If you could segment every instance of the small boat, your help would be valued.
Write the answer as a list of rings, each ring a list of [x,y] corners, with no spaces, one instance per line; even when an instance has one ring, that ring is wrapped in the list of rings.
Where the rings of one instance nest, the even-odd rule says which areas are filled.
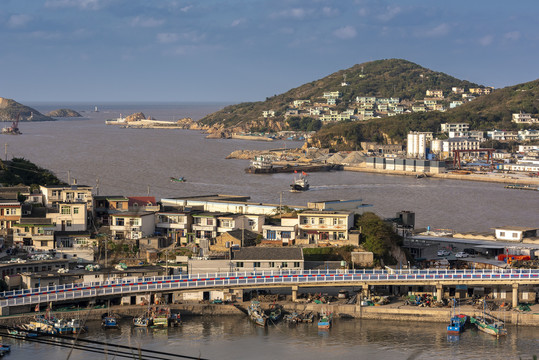
[[[119,325],[118,324],[116,315],[112,314],[106,314],[106,313],[102,315],[102,327],[105,329],[119,329]]]
[[[67,322],[67,326],[70,327],[71,330],[73,334],[83,333],[88,331],[88,330],[87,326],[84,325],[81,319],[79,319],[73,318]]]
[[[309,184],[306,178],[305,177],[307,174],[303,171],[299,176],[298,178],[294,178],[294,182],[290,185],[291,189],[290,191],[293,192],[300,192],[309,190]]]
[[[186,182],[186,179],[183,177],[170,177],[170,181],[175,182]]]
[[[276,304],[272,304],[269,310],[269,318],[272,322],[276,322],[281,318],[282,314],[282,310],[280,306]]]
[[[169,307],[164,306],[160,306],[158,307],[153,307],[150,311],[150,316],[151,326],[156,327],[168,327],[170,324],[171,312]]]
[[[454,299],[452,305],[452,310],[449,325],[447,326],[447,330],[448,334],[458,335],[459,333],[463,331],[466,324],[468,318],[466,315],[462,314],[456,314],[456,299]]]
[[[535,185],[515,184],[509,184],[504,186],[504,188],[508,189],[512,189],[525,190],[539,191],[539,187]]]
[[[66,320],[60,319],[54,319],[54,326],[57,330],[57,333],[62,334],[64,334],[73,333],[73,329],[71,328]]]
[[[323,311],[320,313],[320,317],[318,323],[318,328],[321,329],[328,329],[331,327],[332,321],[332,314],[325,311]]]
[[[310,312],[308,313],[304,313],[300,314],[299,319],[300,317],[300,322],[305,323],[312,323],[314,320],[314,313]]]
[[[30,338],[37,337],[39,333],[24,330],[20,329],[14,329],[16,328],[12,329],[8,329],[8,332],[9,334],[19,338]]]
[[[293,312],[285,315],[284,314],[283,320],[287,322],[295,324],[295,323],[302,322],[299,320],[301,320],[298,314],[299,313]]]
[[[0,344],[0,352],[6,353],[10,352],[11,348],[11,345],[4,344]]]
[[[502,321],[498,321],[494,319],[487,316],[482,316],[476,317],[470,316],[470,322],[476,325],[477,329],[491,335],[497,336],[502,336],[507,335],[507,329]]]
[[[151,325],[151,321],[150,320],[147,316],[143,315],[141,315],[141,316],[133,318],[133,325],[136,327],[147,327]]]
[[[256,325],[266,327],[267,323],[268,316],[262,311],[260,307],[260,303],[257,301],[252,301],[250,305],[247,310],[251,320],[256,324]]]

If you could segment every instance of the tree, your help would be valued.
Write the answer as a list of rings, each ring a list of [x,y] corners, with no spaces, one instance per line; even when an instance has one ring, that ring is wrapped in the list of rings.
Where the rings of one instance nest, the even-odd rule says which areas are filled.
[[[365,249],[372,252],[377,259],[382,259],[387,263],[397,263],[392,253],[393,248],[399,246],[402,242],[402,238],[394,232],[393,227],[384,221],[375,214],[370,211],[359,216],[356,221],[356,227],[360,229],[363,242],[362,244]]]

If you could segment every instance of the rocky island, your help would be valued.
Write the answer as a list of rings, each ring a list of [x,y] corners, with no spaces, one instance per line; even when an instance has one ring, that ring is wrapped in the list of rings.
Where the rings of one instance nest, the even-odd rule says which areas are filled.
[[[53,117],[81,117],[81,114],[75,111],[76,110],[61,108],[63,109],[58,109],[50,112],[46,115],[48,116]]]
[[[5,122],[14,121],[18,119],[20,121],[55,121],[52,117],[41,114],[40,112],[32,108],[19,103],[11,99],[0,97],[0,121]]]

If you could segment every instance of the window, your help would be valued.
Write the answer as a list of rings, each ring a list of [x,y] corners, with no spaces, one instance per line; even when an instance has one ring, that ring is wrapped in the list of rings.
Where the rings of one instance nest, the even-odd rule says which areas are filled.
[[[504,237],[505,236],[505,232],[500,232],[500,237]]]
[[[230,220],[221,220],[221,226],[224,227],[231,228],[232,226],[232,221]]]
[[[71,220],[67,220],[66,222],[66,226],[69,227],[73,226],[72,225],[72,221]]]
[[[345,240],[345,236],[344,232],[339,232],[338,235],[338,239],[341,240]]]
[[[308,224],[308,218],[304,217],[301,218],[301,223],[304,224]]]
[[[251,228],[252,227],[255,225],[255,221],[251,219],[248,220],[248,224]]]
[[[281,267],[283,268],[287,268],[288,267],[288,263],[286,262],[282,262]]]
[[[266,234],[267,239],[270,240],[275,240],[276,238],[276,232],[273,230],[268,230]]]
[[[71,208],[68,206],[61,206],[61,214],[67,215],[65,214],[71,214]]]
[[[236,262],[236,267],[244,267],[244,263],[242,262]]]
[[[300,266],[300,262],[294,262],[294,266],[295,268],[299,268]]]
[[[310,218],[310,224],[314,225],[315,224],[316,218]]]
[[[275,262],[269,262],[269,267],[275,267]]]
[[[282,231],[281,234],[281,238],[286,239],[290,239],[291,237],[291,232],[289,231]]]
[[[124,218],[116,218],[116,226],[124,226]]]
[[[79,212],[79,208],[78,207],[74,207],[73,210],[73,214],[78,214]]]
[[[518,237],[518,234],[515,232],[511,235],[514,235],[511,237],[516,238]]]
[[[46,241],[41,241],[41,247],[46,247],[48,242]]]
[[[255,268],[260,267],[261,263],[259,262],[253,262],[253,267]]]
[[[206,224],[212,226],[213,226],[213,219],[207,219]]]
[[[319,218],[319,224],[325,224],[325,219],[323,218]]]

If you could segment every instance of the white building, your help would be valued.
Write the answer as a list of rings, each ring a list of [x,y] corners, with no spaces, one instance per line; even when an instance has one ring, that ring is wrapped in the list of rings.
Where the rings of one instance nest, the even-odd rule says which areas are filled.
[[[443,152],[444,156],[451,156],[454,150],[474,150],[479,149],[479,141],[471,138],[450,138],[443,141]]]
[[[407,137],[407,154],[409,157],[422,158],[420,159],[426,158],[426,153],[427,145],[432,139],[432,132],[410,132]]]
[[[539,123],[539,119],[531,117],[533,116],[529,113],[518,112],[520,113],[513,113],[512,116],[512,122],[519,124],[530,124]]]
[[[442,123],[441,126],[441,132],[448,133],[451,131],[460,132],[464,132],[469,130],[469,124],[467,123]]]
[[[506,227],[495,228],[495,236],[497,240],[512,241],[517,241],[521,242],[526,238],[533,238],[537,237],[537,232],[539,229],[535,228],[522,227],[518,226],[508,226]]]

